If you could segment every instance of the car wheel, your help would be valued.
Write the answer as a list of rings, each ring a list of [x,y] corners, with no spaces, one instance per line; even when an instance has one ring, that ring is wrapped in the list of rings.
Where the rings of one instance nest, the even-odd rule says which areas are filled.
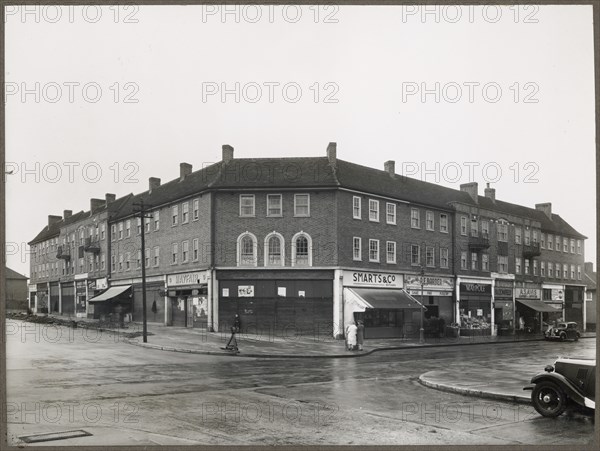
[[[531,398],[534,407],[538,413],[545,417],[557,417],[565,411],[567,404],[567,398],[563,390],[555,383],[547,381],[544,381],[537,384],[533,390]]]
[[[560,335],[560,341],[565,341],[567,337],[566,338],[566,334],[562,333]]]

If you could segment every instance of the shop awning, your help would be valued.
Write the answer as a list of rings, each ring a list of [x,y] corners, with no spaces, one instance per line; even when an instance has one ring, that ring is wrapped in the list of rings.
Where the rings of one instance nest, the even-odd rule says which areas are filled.
[[[125,286],[121,286],[108,288],[106,291],[95,297],[89,300],[90,303],[106,301],[112,299],[117,296],[118,296],[131,288],[131,285],[127,285]]]
[[[348,290],[352,292],[365,303],[368,308],[383,309],[420,309],[423,305],[404,290],[400,289],[359,288],[351,288]]]
[[[517,302],[539,312],[556,312],[557,308],[545,303],[540,300],[534,299],[527,299],[529,300],[521,299],[517,299]]]

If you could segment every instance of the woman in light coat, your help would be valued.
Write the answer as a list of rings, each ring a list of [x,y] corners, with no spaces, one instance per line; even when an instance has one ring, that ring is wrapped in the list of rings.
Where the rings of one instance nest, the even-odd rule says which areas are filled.
[[[353,321],[348,325],[346,332],[346,338],[347,346],[349,351],[354,350],[355,347],[357,343],[357,327]]]

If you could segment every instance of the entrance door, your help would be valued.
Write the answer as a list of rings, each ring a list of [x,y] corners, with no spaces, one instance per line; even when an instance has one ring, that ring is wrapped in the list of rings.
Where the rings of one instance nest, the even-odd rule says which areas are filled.
[[[194,314],[193,301],[191,297],[186,298],[186,327],[193,328],[194,324]]]

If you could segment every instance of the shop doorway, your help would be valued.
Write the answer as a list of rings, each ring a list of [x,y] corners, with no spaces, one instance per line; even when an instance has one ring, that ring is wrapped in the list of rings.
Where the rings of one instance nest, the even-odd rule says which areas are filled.
[[[191,297],[187,297],[189,298],[186,298],[186,327],[191,328],[195,327],[194,326],[194,312],[193,301]]]

